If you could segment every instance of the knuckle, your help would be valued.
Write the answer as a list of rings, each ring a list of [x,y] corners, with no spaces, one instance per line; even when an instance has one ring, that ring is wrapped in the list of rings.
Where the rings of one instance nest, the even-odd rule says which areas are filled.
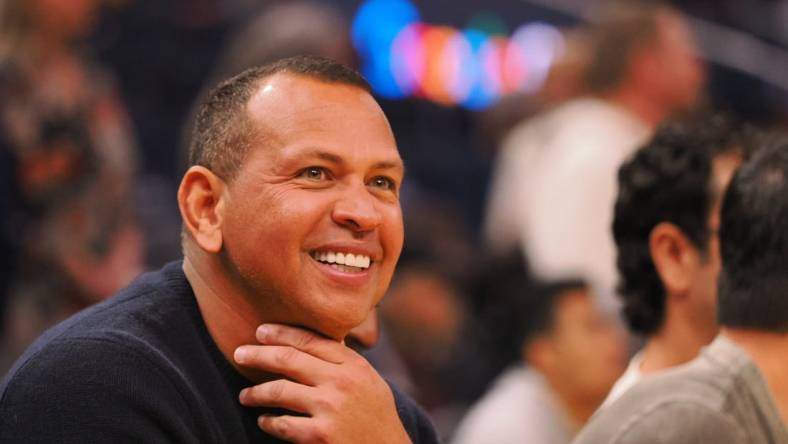
[[[339,410],[339,402],[335,398],[331,396],[321,396],[314,401],[318,410],[326,412],[335,412]]]
[[[268,383],[268,399],[275,401],[280,400],[283,396],[285,389],[285,380],[278,380]]]
[[[260,416],[258,422],[259,427],[264,431],[281,439],[290,440],[293,436],[293,429],[287,418],[275,416]]]
[[[327,443],[331,442],[331,438],[333,434],[333,430],[334,428],[332,423],[328,421],[319,421],[315,426],[313,430],[313,441],[317,443]]]
[[[274,428],[279,435],[284,438],[290,437],[292,429],[289,422],[287,418],[278,417],[274,422]]]
[[[281,347],[275,352],[274,357],[276,364],[280,366],[280,367],[284,367],[292,363],[295,356],[296,350],[291,347]]]
[[[308,349],[313,343],[315,339],[315,336],[308,332],[304,331],[298,333],[296,340],[296,347],[303,350]]]
[[[337,389],[341,392],[346,392],[351,391],[354,386],[355,382],[354,377],[353,379],[350,375],[343,374],[337,375],[334,379],[334,383]]]

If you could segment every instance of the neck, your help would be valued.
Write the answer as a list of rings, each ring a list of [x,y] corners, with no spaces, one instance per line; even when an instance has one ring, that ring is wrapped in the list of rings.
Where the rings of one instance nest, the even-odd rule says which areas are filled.
[[[788,353],[788,333],[774,333],[762,331],[724,328],[721,333],[746,351],[760,371],[764,378],[784,422],[788,423],[788,368],[785,364],[785,357]]]
[[[239,292],[233,285],[223,278],[224,274],[215,262],[203,258],[186,256],[183,263],[183,270],[193,290],[202,316],[206,324],[207,330],[220,351],[224,356],[242,375],[253,381],[262,381],[271,379],[271,375],[258,371],[238,366],[235,362],[233,356],[236,348],[242,345],[257,344],[255,333],[257,326],[269,320],[259,318],[257,314],[258,310],[253,307],[243,298],[237,296]]]
[[[629,87],[624,86],[601,97],[627,110],[645,125],[653,130],[668,114],[662,105],[658,101],[644,95],[639,88]]]
[[[641,355],[641,366],[640,371],[645,374],[661,371],[690,361],[698,355],[701,349],[712,341],[716,333],[716,328],[705,328],[701,324],[712,323],[713,321],[701,322],[697,319],[686,315],[686,310],[671,302],[669,296],[665,310],[665,321],[657,333],[649,337]]]
[[[543,373],[542,374],[552,389],[554,394],[561,405],[569,415],[575,426],[578,430],[588,421],[604,399],[604,395],[600,396],[590,396],[579,394],[559,378],[552,378]]]

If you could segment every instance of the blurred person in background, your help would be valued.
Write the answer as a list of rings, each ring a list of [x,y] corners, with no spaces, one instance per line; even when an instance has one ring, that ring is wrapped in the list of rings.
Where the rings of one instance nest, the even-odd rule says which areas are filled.
[[[8,248],[5,288],[9,299],[4,325],[2,349],[6,359],[13,359],[43,330],[86,306],[113,294],[142,270],[141,238],[135,222],[130,195],[130,185],[135,169],[135,147],[124,108],[115,92],[112,79],[94,62],[81,44],[92,29],[99,2],[95,0],[9,0],[0,4],[0,104],[0,151],[5,162],[2,179],[7,194],[3,200],[3,242]]]
[[[553,280],[577,275],[588,282],[610,311],[615,305],[614,289],[616,284],[615,253],[610,229],[615,192],[616,171],[623,161],[646,140],[657,123],[672,112],[695,106],[704,78],[704,70],[698,58],[693,39],[681,14],[668,6],[650,3],[625,2],[612,4],[590,31],[592,54],[583,75],[589,95],[571,100],[516,127],[507,138],[499,155],[489,194],[484,235],[492,250],[505,251],[515,245],[526,252],[535,278]]]
[[[459,210],[454,206],[422,190],[410,188],[406,185],[403,189],[402,199],[407,238],[392,284],[383,303],[378,307],[381,319],[380,343],[364,354],[382,375],[398,385],[411,395],[427,410],[442,438],[449,436],[469,404],[481,394],[483,385],[487,383],[486,363],[472,339],[476,337],[475,324],[469,309],[463,276],[468,273],[474,255],[470,235],[459,221]]]
[[[779,444],[788,442],[788,368],[785,364],[788,353],[788,282],[786,275],[788,265],[788,142],[783,139],[769,142],[744,162],[734,176],[723,199],[720,219],[719,244],[722,267],[719,280],[717,311],[721,331],[714,341],[689,363],[642,380],[610,405],[599,411],[579,435],[575,444],[663,444],[704,443]]]
[[[439,267],[437,261],[424,257],[413,257],[412,253],[405,251],[385,300],[379,308],[386,343],[381,344],[390,348],[388,356],[375,349],[370,353],[371,361],[383,374],[396,382],[400,381],[429,413],[441,435],[446,436],[459,418],[454,413],[458,408],[455,393],[459,391],[454,384],[458,382],[447,373],[462,344],[462,331],[466,317],[463,301],[456,282]],[[398,370],[393,364],[402,365]]]
[[[457,429],[453,440],[454,444],[512,443],[567,444],[599,405],[616,379],[625,367],[625,339],[619,328],[599,310],[588,286],[580,281],[563,281],[547,284],[532,284],[525,275],[522,261],[514,259],[517,269],[502,262],[491,276],[496,293],[491,295],[489,304],[496,306],[495,314],[487,317],[489,329],[496,334],[496,352],[507,359],[509,365],[493,383],[489,391],[472,407]]]
[[[549,69],[546,79],[540,90],[535,94],[524,92],[516,92],[505,95],[489,107],[478,113],[478,124],[487,146],[492,150],[500,149],[506,137],[513,128],[527,119],[567,101],[587,93],[583,76],[590,60],[591,48],[588,32],[585,28],[574,28],[563,31],[564,42],[562,50]]]
[[[730,117],[716,113],[703,113],[669,120],[661,125],[652,139],[621,167],[619,172],[618,193],[614,214],[613,233],[618,253],[618,267],[621,278],[619,289],[624,317],[631,331],[646,338],[645,346],[631,361],[626,372],[616,384],[605,404],[610,403],[643,377],[687,362],[695,358],[702,347],[711,342],[716,334],[717,279],[720,268],[719,245],[719,212],[725,190],[736,169],[754,148],[754,139],[747,129]]]

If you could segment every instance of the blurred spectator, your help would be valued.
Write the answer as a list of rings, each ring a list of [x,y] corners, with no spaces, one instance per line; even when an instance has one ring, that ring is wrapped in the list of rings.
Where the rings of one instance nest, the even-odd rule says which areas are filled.
[[[468,392],[461,384],[474,385],[474,378],[467,372],[473,372],[474,366],[463,366],[466,351],[473,353],[473,347],[465,347],[465,332],[468,315],[457,281],[430,253],[414,252],[412,246],[409,251],[405,251],[385,300],[378,309],[381,317],[381,341],[365,355],[382,375],[396,384],[416,399],[427,410],[440,435],[445,438],[452,431],[469,401]]]
[[[498,291],[490,296],[489,303],[497,315],[488,317],[487,324],[498,344],[497,353],[508,358],[509,366],[496,380],[481,400],[471,408],[457,430],[453,442],[458,444],[473,443],[568,443],[603,400],[607,392],[624,368],[625,342],[620,330],[597,309],[588,287],[580,281],[565,281],[536,286],[531,285],[525,275],[522,261],[517,261],[517,270],[503,263],[490,277]]]
[[[7,267],[9,304],[5,318],[1,360],[14,358],[44,329],[82,308],[114,293],[141,271],[141,241],[130,203],[130,188],[135,162],[134,146],[123,106],[116,96],[111,79],[82,49],[81,41],[92,29],[98,4],[95,0],[10,0],[2,3],[0,41],[0,151],[4,160],[3,188],[9,193],[3,197],[3,242],[13,253],[6,257],[13,269],[12,278]]]
[[[550,68],[544,84],[537,94],[517,92],[503,96],[491,106],[478,114],[479,125],[487,146],[491,149],[499,149],[509,132],[521,122],[564,102],[587,92],[583,76],[589,62],[590,48],[588,32],[581,28],[564,31],[564,45],[563,50]]]
[[[735,174],[723,199],[720,220],[719,242],[722,266],[719,282],[718,317],[722,332],[694,361],[641,381],[596,415],[576,439],[577,444],[611,443],[616,444],[698,443],[775,444],[788,442],[788,368],[785,364],[788,327],[788,283],[785,272],[788,260],[788,144],[783,139],[760,148]]]
[[[381,320],[381,341],[365,355],[380,373],[410,394],[428,411],[441,436],[445,438],[451,433],[469,403],[480,395],[487,378],[486,363],[474,339],[478,336],[468,308],[462,275],[467,274],[474,259],[468,236],[459,223],[456,209],[425,194],[412,195],[413,190],[403,190],[402,197],[407,240],[389,291],[379,309]]]
[[[578,276],[588,281],[598,296],[612,309],[616,280],[614,248],[610,228],[615,191],[615,175],[619,166],[648,136],[653,126],[670,113],[694,105],[703,82],[703,70],[697,57],[692,37],[681,15],[665,5],[625,2],[613,5],[591,31],[593,52],[584,76],[590,95],[570,101],[515,128],[507,139],[497,161],[497,168],[489,196],[485,233],[488,242],[495,250],[505,250],[516,244],[525,249],[535,277],[550,280]]]
[[[145,241],[145,264],[155,269],[181,256],[179,240],[180,220],[175,199],[181,171],[179,145],[180,131],[187,120],[190,107],[210,71],[230,29],[266,0],[101,0],[114,6],[110,8],[103,8],[97,30],[91,38],[91,44],[100,60],[115,73],[119,90],[127,106],[139,144],[139,180],[135,183],[134,196]]]
[[[730,118],[720,114],[703,114],[674,119],[661,125],[652,139],[621,167],[619,174],[619,190],[614,213],[613,232],[618,252],[618,267],[621,277],[619,291],[623,304],[623,313],[631,331],[646,338],[645,347],[631,361],[626,373],[617,383],[605,403],[610,403],[644,376],[690,361],[716,336],[717,277],[720,267],[718,230],[719,226],[719,212],[724,192],[735,170],[754,148],[752,137],[746,137],[745,129]]]

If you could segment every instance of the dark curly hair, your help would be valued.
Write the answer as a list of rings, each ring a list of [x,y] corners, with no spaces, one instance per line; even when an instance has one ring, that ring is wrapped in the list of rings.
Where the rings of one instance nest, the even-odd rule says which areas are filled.
[[[718,317],[721,325],[734,328],[749,329],[783,334],[788,332],[788,300],[785,296],[788,288],[788,208],[788,142],[783,134],[770,137],[752,158],[742,166],[732,180],[722,206],[720,234],[722,268],[719,279]]]
[[[620,275],[618,291],[623,303],[622,314],[632,331],[648,336],[656,332],[664,322],[665,292],[652,260],[649,247],[649,239],[652,229],[661,222],[669,222],[678,226],[699,251],[706,252],[710,236],[708,221],[712,207],[722,196],[714,196],[711,185],[714,159],[720,155],[733,154],[746,158],[751,150],[753,131],[730,116],[718,113],[705,112],[673,118],[663,123],[649,142],[638,150],[619,170],[618,179],[619,191],[614,210],[613,233],[618,253],[617,264]]]

